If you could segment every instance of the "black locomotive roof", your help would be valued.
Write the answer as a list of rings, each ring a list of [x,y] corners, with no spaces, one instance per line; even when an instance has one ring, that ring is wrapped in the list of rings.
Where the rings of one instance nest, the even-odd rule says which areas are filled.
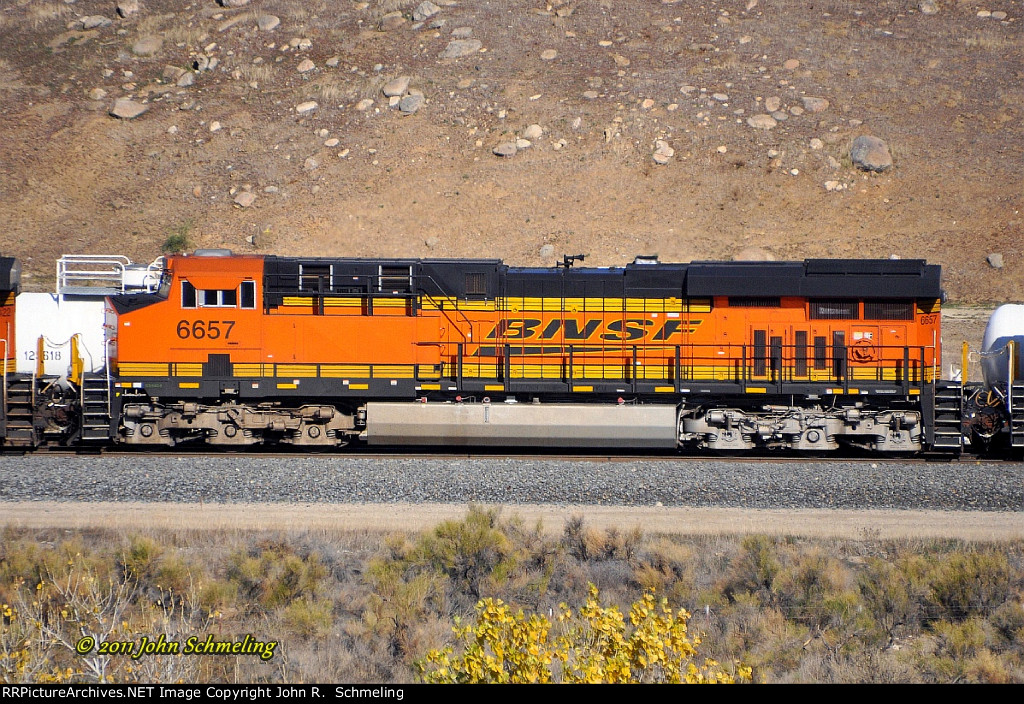
[[[810,259],[803,262],[695,262],[689,265],[686,277],[686,292],[693,296],[786,296],[848,298],[942,298],[940,266],[927,264],[924,260]]]
[[[12,290],[16,294],[20,292],[21,274],[21,269],[19,260],[12,257],[0,257],[0,291],[7,292]]]
[[[940,266],[927,264],[924,260],[811,259],[800,262],[693,262],[688,264],[634,263],[621,268],[591,268],[549,269],[507,268],[507,279],[510,289],[522,289],[526,295],[539,295],[530,291],[547,281],[562,280],[567,295],[589,295],[599,279],[605,292],[617,284],[627,297],[791,296],[817,298],[941,298]]]
[[[942,297],[939,265],[928,265],[924,260],[810,259],[800,262],[719,262],[665,263],[642,259],[622,267],[559,267],[547,268],[507,266],[497,259],[408,259],[298,258],[269,256],[265,258],[266,293],[279,295],[300,289],[300,264],[303,271],[330,265],[333,279],[365,282],[368,288],[381,275],[395,276],[394,267],[407,267],[419,290],[432,295],[467,295],[466,275],[484,276],[486,296],[566,296],[687,297],[735,296],[790,296],[820,298],[912,298],[933,299]]]

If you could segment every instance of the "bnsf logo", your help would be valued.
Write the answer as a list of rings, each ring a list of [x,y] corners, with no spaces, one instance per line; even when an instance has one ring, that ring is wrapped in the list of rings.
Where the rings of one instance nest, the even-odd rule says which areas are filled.
[[[501,320],[487,335],[485,339],[546,340],[560,339],[584,341],[588,340],[627,341],[646,339],[664,341],[679,335],[684,321],[680,320],[659,321],[648,319],[619,319],[607,321],[600,318],[590,319],[583,322],[572,319],[544,321],[539,319],[526,319]],[[698,320],[687,321],[687,325],[690,330],[701,322]]]

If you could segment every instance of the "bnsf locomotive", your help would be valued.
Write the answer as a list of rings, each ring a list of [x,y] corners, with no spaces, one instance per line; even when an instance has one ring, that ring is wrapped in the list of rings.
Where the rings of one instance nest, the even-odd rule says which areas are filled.
[[[774,448],[815,453],[853,447],[888,453],[961,450],[966,444],[1024,446],[1024,411],[1015,400],[1020,363],[1012,334],[992,356],[1006,358],[984,385],[941,379],[941,269],[918,260],[809,260],[801,262],[697,262],[673,265],[642,257],[621,268],[573,266],[580,257],[567,257],[555,268],[519,268],[494,260],[335,259],[237,255],[225,250],[201,250],[139,266],[119,257],[64,257],[58,264],[56,294],[20,294],[18,261],[0,258],[0,339],[4,356],[3,404],[0,408],[0,444],[9,447],[114,443],[130,446],[283,444],[327,449],[358,441],[374,445],[703,449],[730,451]]]

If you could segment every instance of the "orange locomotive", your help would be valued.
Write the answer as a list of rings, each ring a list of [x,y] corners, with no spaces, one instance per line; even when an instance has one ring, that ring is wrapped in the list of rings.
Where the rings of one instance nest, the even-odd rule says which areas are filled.
[[[15,343],[15,322],[14,318],[16,297],[20,290],[20,264],[17,259],[9,257],[0,257],[0,373],[13,373],[15,369],[16,348]],[[4,410],[0,408],[0,415]]]
[[[17,352],[15,336],[15,302],[20,289],[20,264],[17,259],[9,257],[0,257],[0,376],[3,382],[0,391],[0,446],[4,443],[9,434],[8,430],[10,415],[10,401],[11,392],[8,381],[9,375],[12,379],[16,369],[16,360]]]
[[[562,266],[542,269],[509,267],[496,260],[403,260],[242,256],[216,249],[168,259],[159,292],[110,297],[107,327],[113,390],[108,421],[111,436],[131,444],[172,444],[189,441],[236,445],[274,442],[323,447],[340,446],[355,438],[378,444],[708,448],[726,450],[774,447],[819,451],[854,446],[889,452],[960,446],[959,418],[944,419],[938,380],[941,292],[939,267],[916,260],[839,260],[666,264],[647,257],[615,269],[573,266],[577,257],[566,257]]]

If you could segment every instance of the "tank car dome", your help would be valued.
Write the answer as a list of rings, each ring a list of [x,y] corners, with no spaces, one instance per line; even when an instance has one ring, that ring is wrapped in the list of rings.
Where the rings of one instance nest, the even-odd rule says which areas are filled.
[[[984,378],[987,386],[1005,385],[1010,369],[1010,362],[1007,344],[1011,341],[1015,341],[1014,379],[1019,380],[1024,369],[1021,358],[1024,353],[1024,304],[1007,304],[999,307],[992,313],[983,336],[981,359]]]

